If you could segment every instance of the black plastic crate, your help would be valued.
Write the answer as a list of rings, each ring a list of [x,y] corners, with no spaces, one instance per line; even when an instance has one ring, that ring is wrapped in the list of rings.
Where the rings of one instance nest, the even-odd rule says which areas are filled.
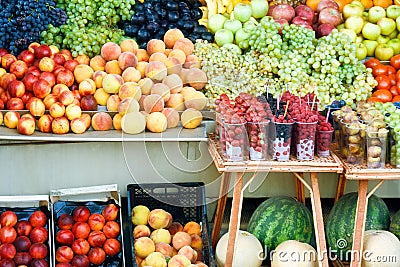
[[[132,257],[132,263],[134,267],[137,267],[135,258],[133,234],[133,225],[130,220],[132,208],[138,205],[146,205],[150,210],[160,208],[170,213],[175,221],[179,222],[183,225],[190,221],[198,222],[201,226],[202,230],[203,252],[203,262],[210,267],[215,267],[216,264],[211,244],[210,231],[208,223],[205,198],[204,183],[199,183],[192,182],[188,183],[164,183],[134,184],[127,185],[128,205],[129,230],[131,246],[131,253],[128,255]]]

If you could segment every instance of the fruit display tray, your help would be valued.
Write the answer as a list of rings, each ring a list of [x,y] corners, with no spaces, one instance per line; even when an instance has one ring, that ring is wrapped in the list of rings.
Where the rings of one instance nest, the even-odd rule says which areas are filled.
[[[216,266],[214,255],[212,250],[209,225],[208,224],[204,184],[202,183],[189,182],[187,183],[164,183],[134,184],[127,185],[128,201],[128,214],[130,219],[132,208],[137,205],[146,205],[150,210],[159,208],[171,213],[173,220],[184,224],[190,221],[198,222],[202,226],[203,256],[203,262],[210,267]],[[128,255],[132,257],[132,263],[134,267],[138,267],[136,263],[135,258],[133,239],[133,225],[130,221],[129,228],[131,247],[131,253]]]
[[[63,213],[72,214],[72,211],[78,206],[84,206],[88,208],[92,214],[95,213],[100,213],[105,206],[112,203],[116,205],[120,208],[117,222],[120,224],[121,232],[117,239],[121,242],[121,252],[115,256],[106,256],[106,260],[100,265],[95,265],[91,264],[91,266],[108,267],[125,267],[125,257],[123,235],[124,230],[123,228],[122,219],[121,198],[116,184],[111,185],[104,185],[88,187],[73,188],[53,190],[50,191],[50,199],[52,204],[53,232],[54,237],[59,229],[57,225],[57,218]],[[56,260],[55,253],[59,245],[55,243],[55,238],[52,244],[53,248],[53,266],[56,266]]]
[[[51,229],[52,223],[51,208],[52,206],[49,199],[49,195],[28,195],[24,196],[0,196],[0,213],[5,211],[10,210],[14,211],[17,216],[18,220],[28,220],[31,214],[38,210],[42,211],[47,215],[48,221],[44,227],[48,230],[48,240],[45,244],[47,245],[48,251],[48,255],[45,260],[49,263],[50,267],[52,264],[52,256],[53,258],[52,249],[52,233]]]

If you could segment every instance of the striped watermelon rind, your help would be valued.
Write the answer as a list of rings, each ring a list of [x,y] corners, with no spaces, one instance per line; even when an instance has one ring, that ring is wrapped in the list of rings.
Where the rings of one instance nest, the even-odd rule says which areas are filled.
[[[399,209],[394,215],[391,222],[389,230],[391,232],[395,235],[396,235],[399,240],[400,238],[400,211]]]
[[[333,207],[327,219],[326,228],[327,242],[332,252],[335,252],[338,257],[342,260],[350,261],[349,257],[352,247],[355,218],[358,196],[358,192],[352,192],[343,195]],[[390,222],[390,214],[388,208],[382,199],[374,195],[372,195],[368,200],[367,212],[365,230],[388,230]]]
[[[288,240],[296,240],[310,244],[313,237],[313,219],[311,213],[306,206],[292,197],[282,196],[276,196],[268,199],[259,205],[251,217],[249,223],[247,230],[248,231],[256,236],[263,245],[270,251],[275,249],[281,242]]]

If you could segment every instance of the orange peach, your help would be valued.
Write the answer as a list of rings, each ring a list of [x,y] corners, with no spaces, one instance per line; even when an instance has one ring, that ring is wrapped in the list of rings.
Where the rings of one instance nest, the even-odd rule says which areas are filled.
[[[148,61],[149,59],[149,55],[145,49],[138,49],[136,55],[139,62],[144,61]]]
[[[188,99],[192,97],[189,95],[193,95],[196,91],[196,89],[193,89],[195,88],[189,86],[185,86],[185,88],[184,86],[180,92],[180,94],[182,94],[184,99]]]
[[[197,267],[207,267],[209,266],[204,263],[200,261],[196,261],[195,263]],[[198,257],[199,259],[199,256]]]
[[[29,109],[30,113],[34,116],[40,116],[44,115],[46,109],[45,105],[41,99],[37,98],[33,98],[29,105]]]
[[[187,93],[184,97],[184,103],[186,108],[192,108],[198,110],[202,110],[206,107],[207,103],[207,99],[204,94],[200,91],[195,91],[195,92],[188,94]]]
[[[142,95],[146,95],[150,94],[151,90],[152,86],[153,88],[154,82],[149,78],[142,78],[138,83],[141,89]]]
[[[172,253],[173,249],[169,244],[161,242],[155,244],[155,251],[158,252],[162,253],[164,256],[168,257],[172,257]]]
[[[193,248],[201,251],[203,248],[203,244],[202,240],[200,236],[196,234],[192,234],[190,235],[191,237],[191,242],[190,246]]]
[[[177,74],[179,75],[182,71],[182,65],[177,58],[173,57],[168,57],[164,62],[167,68],[167,74],[169,75],[173,74]]]
[[[183,231],[183,227],[181,223],[177,222],[172,222],[172,223],[168,229],[171,235],[175,235],[177,232],[182,231]]]
[[[193,42],[190,39],[186,38],[179,38],[174,44],[173,49],[178,49],[182,50],[185,54],[187,56],[193,54],[194,46]]]
[[[93,77],[92,78],[95,83],[96,87],[96,88],[100,88],[102,87],[102,83],[103,79],[107,74],[106,72],[102,70],[98,70],[93,73]]]
[[[183,113],[181,115],[181,122],[183,127],[185,128],[192,129],[197,127],[201,124],[202,120],[202,114],[200,111],[190,108],[183,111]]]
[[[118,62],[120,69],[124,70],[129,67],[134,67],[137,65],[138,61],[138,60],[135,54],[131,52],[122,52],[118,58]]]
[[[58,96],[59,102],[60,102],[65,106],[67,106],[73,103],[75,98],[73,92],[69,90],[63,90]]]
[[[147,257],[150,253],[155,252],[155,245],[153,241],[148,237],[141,237],[137,239],[134,242],[135,255],[141,258],[143,258]]]
[[[173,128],[177,126],[179,122],[180,118],[178,111],[172,108],[164,108],[162,112],[166,117],[167,119],[167,128]]]
[[[180,73],[177,74],[181,77],[181,79],[184,85],[187,85],[186,76],[189,71],[189,69],[187,69],[183,68]]]
[[[113,116],[113,128],[116,130],[121,130],[122,128],[121,124],[122,122],[122,118],[124,116],[118,113]]]
[[[131,52],[135,54],[136,54],[138,49],[138,45],[136,41],[133,39],[124,39],[120,44],[121,52]]]
[[[135,82],[125,82],[121,87],[118,93],[119,96],[121,100],[125,99],[126,98],[131,97],[137,100],[137,101],[140,99],[141,95],[141,89],[139,85]]]
[[[106,106],[108,111],[118,111],[118,106],[121,100],[120,99],[118,95],[110,95],[110,96],[107,100]]]
[[[108,98],[110,97],[110,94],[106,92],[105,92],[103,88],[99,88],[95,91],[94,96],[94,97],[96,101],[99,105],[106,106]]]
[[[167,264],[165,256],[162,253],[158,252],[152,252],[146,257],[142,263],[142,267],[143,266],[162,267],[167,267]],[[143,262],[144,262],[146,263],[143,264]]]
[[[144,131],[146,126],[146,119],[144,115],[140,112],[132,112],[125,114],[122,118],[121,124],[122,130],[125,133],[132,134],[136,134],[140,133]]]
[[[150,237],[151,232],[150,228],[146,225],[136,225],[133,231],[133,235],[134,239],[136,239],[142,237]]]
[[[150,240],[151,238],[155,244],[161,242],[169,244],[171,241],[171,236],[168,230],[163,228],[161,229],[157,229],[152,232],[150,236]]]
[[[146,67],[145,72],[145,76],[152,79],[156,81],[162,81],[167,75],[167,69],[164,63],[163,62],[155,61],[153,62],[149,62],[148,66],[147,64]]]
[[[68,119],[72,121],[72,120],[76,118],[80,118],[82,114],[82,110],[81,110],[80,106],[79,106],[75,104],[71,104],[67,106],[65,110],[65,114],[67,118]]]
[[[146,96],[143,101],[143,105],[144,109],[147,113],[157,112],[161,112],[163,110],[164,106],[164,101],[162,97],[160,95],[156,94],[153,94]]]
[[[105,69],[106,61],[101,55],[97,55],[90,59],[89,67],[90,66],[95,72],[98,71],[104,71]]]
[[[162,40],[156,39],[152,39],[148,41],[147,46],[147,51],[150,56],[155,53],[158,52],[164,53],[165,49],[165,44]]]
[[[179,60],[180,64],[184,64],[186,60],[186,56],[185,52],[180,49],[173,49],[168,56],[170,58],[177,58]]]
[[[83,80],[88,78],[92,78],[94,71],[90,66],[84,64],[80,64],[76,66],[73,72],[74,74],[75,81],[78,83],[82,82]]]
[[[86,129],[86,130],[90,128],[91,124],[91,116],[89,114],[85,113],[84,112],[81,116],[81,118],[85,121]]]
[[[112,119],[110,115],[108,113],[104,112],[98,112],[93,115],[91,124],[93,129],[97,131],[103,131],[110,130],[112,127]]]
[[[57,84],[53,86],[51,94],[53,94],[58,97],[58,96],[62,91],[66,90],[70,90],[69,87],[64,84]],[[45,98],[46,100],[47,95]]]
[[[105,72],[109,74],[116,74],[120,75],[122,74],[122,70],[119,65],[118,60],[110,60],[112,61],[108,61],[105,66]]]
[[[83,64],[88,65],[90,64],[90,58],[86,55],[78,55],[78,56],[74,58],[79,64]]]
[[[166,49],[165,49],[164,53],[168,58],[168,56],[172,50],[173,49],[168,48]]]
[[[166,107],[175,109],[175,110],[179,111],[183,111],[185,108],[184,102],[184,98],[182,94],[178,93],[180,94],[171,94],[169,99],[165,104]]]
[[[178,250],[185,246],[190,246],[191,242],[191,238],[189,234],[185,232],[178,232],[173,236],[172,240],[172,244],[174,248]]]
[[[122,79],[123,77],[124,82],[139,82],[141,78],[141,72],[134,67],[129,67],[125,69],[122,74]]]
[[[168,267],[186,267],[190,265],[191,263],[192,262],[183,255],[175,255],[170,259],[168,263]]]
[[[163,113],[159,112],[151,112],[146,118],[146,126],[149,131],[157,133],[161,133],[167,129],[167,119]],[[164,224],[164,219],[159,217],[158,217],[154,220],[152,220],[155,215],[152,217],[150,217],[151,213],[149,216],[149,223],[152,227],[152,228],[159,227],[163,222]],[[165,226],[161,228],[168,227],[166,226]],[[169,221],[168,218],[167,221]]]
[[[56,134],[64,134],[68,133],[70,128],[69,127],[69,122],[67,118],[62,116],[63,117],[54,118],[52,122],[52,132]]]
[[[78,88],[79,93],[81,96],[85,96],[94,94],[96,91],[96,87],[97,89],[95,82],[91,78],[87,78],[85,79],[79,83]],[[59,97],[60,99],[60,94]]]
[[[51,115],[47,114],[46,114],[42,116],[41,116],[38,121],[38,127],[39,131],[43,132],[44,133],[51,133],[52,131],[52,125],[53,117]]]
[[[183,84],[181,79],[179,75],[175,74],[170,74],[163,79],[162,83],[167,85],[169,88],[171,93],[179,93],[183,87]]]
[[[184,256],[192,262],[190,263],[194,263],[196,261],[197,257],[197,252],[189,245],[183,247],[178,251],[178,255],[182,255]]]
[[[157,94],[163,97],[164,103],[169,100],[170,96],[170,90],[168,86],[162,83],[156,83],[152,86],[150,94]]]
[[[140,61],[142,62],[138,62],[137,66],[136,64],[136,69],[140,72],[141,76],[141,78],[144,78],[145,76],[146,66],[147,68],[148,62],[144,61]]]
[[[203,70],[193,67],[187,71],[185,78],[185,82],[189,84],[189,85],[197,90],[201,90],[206,85],[207,81],[207,76]]]
[[[186,223],[184,227],[183,231],[188,233],[189,235],[194,234],[201,235],[201,227],[197,222],[191,221],[187,223]]]
[[[121,53],[121,48],[118,44],[111,42],[106,42],[101,48],[101,55],[106,61],[117,60],[119,56]]]
[[[107,93],[114,94],[118,93],[118,92],[120,88],[124,82],[123,78],[120,75],[116,74],[108,74],[103,78],[102,83],[102,87]]]
[[[164,35],[164,42],[167,48],[173,48],[176,41],[182,38],[184,38],[184,35],[181,30],[177,29],[169,29]]]
[[[139,104],[139,109],[140,111],[144,111],[144,103],[143,105],[144,99],[148,96],[146,95],[142,95],[138,102]]]
[[[118,112],[119,114],[124,115],[127,113],[134,112],[138,112],[139,110],[139,104],[137,100],[131,97],[127,97],[127,98],[122,99],[118,106]]]
[[[60,102],[55,102],[50,106],[49,111],[50,115],[54,118],[63,117],[65,113],[65,106]]]
[[[156,52],[152,54],[149,58],[148,62],[152,62],[157,61],[164,62],[167,58],[167,57],[164,53],[160,52]]]
[[[36,124],[36,121],[32,115],[28,114],[24,114],[18,121],[17,126],[17,132],[24,135],[31,135],[34,133]],[[31,116],[24,116],[26,115],[30,115]]]
[[[199,59],[196,55],[192,54],[186,57],[186,60],[184,64],[184,68],[189,69],[193,67],[199,68],[200,70],[201,66],[201,63]]]
[[[81,134],[85,132],[86,130],[86,123],[84,119],[82,118],[74,118],[70,123],[70,127],[72,132],[76,134]]]

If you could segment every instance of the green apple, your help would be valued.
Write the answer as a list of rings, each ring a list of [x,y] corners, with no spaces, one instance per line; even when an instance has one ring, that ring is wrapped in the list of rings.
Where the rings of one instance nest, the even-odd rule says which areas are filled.
[[[369,20],[369,15],[368,11],[364,11],[362,15],[362,18],[365,19],[363,20],[368,22]]]
[[[377,25],[373,23],[367,22],[364,26],[362,30],[362,34],[364,38],[371,40],[375,40],[380,36],[381,32],[381,28]]]
[[[400,17],[396,18],[396,26],[398,31],[400,31]]]
[[[367,40],[363,40],[363,42],[362,42],[365,46],[367,49],[367,56],[372,57],[374,56],[375,50],[378,44],[378,42],[373,40],[369,40],[365,39]]]
[[[353,4],[346,4],[343,8],[342,12],[344,19],[346,19],[350,17],[361,17],[364,10],[359,5]]]
[[[214,33],[220,29],[222,29],[224,24],[227,19],[226,17],[220,14],[214,14],[209,18],[207,23],[207,27],[210,32],[216,34]]]
[[[391,58],[394,54],[394,50],[393,49],[390,45],[386,44],[378,44],[378,45],[375,50],[375,57],[379,60],[383,61],[387,61],[391,59]]]
[[[392,33],[387,36],[391,39],[397,38],[398,33],[399,33],[397,29],[395,29]]]
[[[251,30],[257,26],[258,24],[258,23],[255,19],[251,18],[249,20],[244,23],[243,24],[243,28]]]
[[[387,45],[391,46],[393,48],[394,54],[395,55],[400,54],[400,39],[395,38],[390,40],[387,43]]]
[[[372,23],[377,23],[380,18],[386,17],[386,12],[384,8],[379,6],[374,6],[370,8],[368,12],[368,21]]]
[[[223,26],[223,28],[229,30],[234,34],[240,29],[242,28],[242,24],[239,20],[233,19],[229,19],[231,20],[226,20]]]
[[[351,42],[355,43],[355,42],[357,35],[354,30],[350,29],[349,29],[343,28],[345,29],[341,29],[338,31],[344,33],[348,35],[351,41]]]
[[[222,46],[228,43],[233,43],[234,37],[233,33],[231,31],[224,29],[219,29],[215,34],[214,38],[217,45],[221,47]]]
[[[354,4],[360,6],[360,8],[362,8],[363,12],[365,8],[363,4],[363,3],[357,0],[353,0],[350,4]]]
[[[252,9],[250,5],[242,3],[240,3],[235,6],[233,12],[234,14],[234,18],[242,22],[243,23],[249,20],[252,15]]]
[[[377,24],[381,29],[381,34],[386,35],[388,35],[392,33],[396,28],[396,23],[393,19],[384,17],[378,20]]]
[[[252,0],[250,3],[250,4],[252,11],[252,17],[257,18],[261,18],[267,15],[269,8],[269,4],[267,0]]]
[[[361,17],[349,16],[345,21],[345,28],[354,30],[356,34],[360,33],[361,32],[364,25],[364,21]]]
[[[356,46],[356,57],[360,60],[362,60],[366,58],[367,56],[367,50],[366,46],[362,43],[357,43]]]
[[[362,42],[364,39],[362,35],[357,35],[355,42],[358,43]]]
[[[386,36],[381,35],[375,40],[379,43],[377,44],[382,44],[387,43],[390,39]]]
[[[386,16],[389,18],[391,18],[395,20],[396,18],[400,16],[400,6],[396,5],[389,5],[391,6],[387,7],[386,12]]]
[[[345,28],[345,24],[343,23],[336,26],[337,31],[338,30],[344,29]]]
[[[235,34],[235,40],[236,44],[238,44],[243,41],[249,39],[251,35],[251,30],[245,29],[246,28],[242,28],[238,30]]]

